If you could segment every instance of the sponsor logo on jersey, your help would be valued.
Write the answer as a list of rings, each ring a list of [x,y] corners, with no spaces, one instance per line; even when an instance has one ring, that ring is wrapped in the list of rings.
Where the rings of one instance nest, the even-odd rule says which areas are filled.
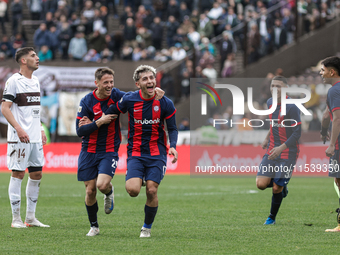
[[[79,114],[82,110],[82,106],[79,106],[78,110]]]
[[[26,96],[27,101],[28,103],[33,102],[40,102],[40,96]]]
[[[134,122],[137,124],[156,124],[160,123],[160,119],[158,118],[154,120],[149,120],[145,119],[143,120],[138,120],[134,118]]]

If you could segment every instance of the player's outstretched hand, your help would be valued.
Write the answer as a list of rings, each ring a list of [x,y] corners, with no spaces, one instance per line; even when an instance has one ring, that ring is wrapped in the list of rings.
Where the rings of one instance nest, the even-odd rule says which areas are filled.
[[[46,145],[47,139],[46,135],[44,131],[44,130],[41,131],[42,139],[42,144],[45,145]]]
[[[172,163],[176,163],[178,159],[178,153],[173,147],[171,148],[170,148],[168,153],[169,155],[173,155],[174,157],[172,161]]]
[[[326,156],[328,157],[332,157],[334,155],[335,147],[334,145],[328,145],[330,146],[326,149],[325,153],[326,151]]]
[[[84,125],[91,124],[92,123],[90,119],[86,116],[85,116],[81,118],[79,122],[79,127],[83,126]]]
[[[19,138],[20,142],[25,143],[29,143],[30,141],[28,134],[20,127],[18,127],[17,129],[16,127],[17,134]]]
[[[160,100],[164,95],[165,93],[166,92],[161,89],[157,87],[155,89],[156,94],[155,99],[156,100]]]

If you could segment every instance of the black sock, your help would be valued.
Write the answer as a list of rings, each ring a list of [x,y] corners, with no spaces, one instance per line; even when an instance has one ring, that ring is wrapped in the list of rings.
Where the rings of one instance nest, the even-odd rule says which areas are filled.
[[[145,218],[143,227],[150,228],[151,228],[153,222],[157,212],[158,206],[156,207],[150,207],[146,205],[145,206],[144,210],[145,214]]]
[[[86,203],[85,203],[88,215],[89,220],[91,225],[91,227],[99,227],[97,220],[98,205],[96,200],[96,203],[91,206],[87,206]]]
[[[280,193],[274,194],[272,196],[272,200],[270,213],[269,217],[274,220],[275,220],[275,218],[278,212],[283,198],[282,193],[281,191]]]
[[[113,192],[112,191],[112,187],[110,191],[110,192],[104,195],[108,196],[112,194]]]

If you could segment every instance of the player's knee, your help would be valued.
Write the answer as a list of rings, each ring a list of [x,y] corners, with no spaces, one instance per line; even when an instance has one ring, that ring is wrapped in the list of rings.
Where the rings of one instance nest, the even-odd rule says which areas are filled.
[[[273,189],[273,193],[276,194],[280,193],[281,191],[282,193],[283,187],[282,186],[274,185],[272,189]]]
[[[92,197],[96,197],[96,188],[87,187],[86,189],[86,193],[87,197],[94,198]]]
[[[153,198],[153,197],[157,196],[157,188],[155,187],[149,187],[146,192],[147,193],[147,197],[149,198]]]
[[[258,189],[263,190],[265,190],[267,188],[267,184],[263,182],[259,181],[261,180],[256,180],[256,184]]]
[[[128,194],[132,197],[137,197],[139,195],[140,189],[137,188],[139,187],[132,187],[126,186],[126,190]]]
[[[104,192],[108,189],[108,183],[102,182],[98,182],[97,184],[97,188],[103,193]]]

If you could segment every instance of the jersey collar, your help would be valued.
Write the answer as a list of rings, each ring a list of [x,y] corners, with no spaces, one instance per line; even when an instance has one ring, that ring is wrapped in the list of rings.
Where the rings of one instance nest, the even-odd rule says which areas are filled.
[[[335,82],[332,86],[334,86],[339,83],[340,83],[340,81]]]
[[[104,101],[109,99],[110,97],[109,95],[107,98],[101,99],[97,97],[96,93],[95,93],[98,88],[96,88],[93,92],[93,96],[99,101]]]
[[[149,101],[154,99],[156,95],[156,92],[155,95],[151,98],[147,99],[143,98],[141,91],[140,89],[139,92],[139,93],[142,100]]]

